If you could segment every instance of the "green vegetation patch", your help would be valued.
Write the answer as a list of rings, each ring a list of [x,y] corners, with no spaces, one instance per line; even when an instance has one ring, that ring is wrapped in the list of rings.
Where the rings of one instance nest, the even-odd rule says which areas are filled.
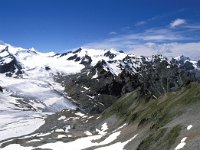
[[[155,100],[155,99],[146,100],[142,97],[140,97],[139,92],[139,90],[136,90],[124,96],[119,99],[110,107],[106,110],[104,112],[102,117],[106,118],[114,114],[115,114],[119,117],[125,121],[129,123],[138,123],[138,127],[148,124],[150,124],[152,129],[157,129],[162,127],[172,120],[175,116],[176,117],[182,113],[183,108],[189,104],[197,102],[200,102],[200,84],[198,83],[192,83],[188,85],[188,86],[181,89],[179,91],[168,93],[159,98]]]
[[[162,128],[158,130],[153,133],[152,133],[141,142],[138,147],[137,150],[165,150],[169,150],[170,148],[175,142],[177,138],[178,137],[181,130],[181,126],[179,125],[178,125],[174,127],[169,131],[167,133],[167,129],[166,128]]]
[[[181,88],[179,91],[167,93],[157,99],[153,99],[147,100],[142,97],[140,97],[139,90],[136,90],[124,96],[119,99],[109,108],[103,113],[103,117],[106,118],[112,115],[116,115],[125,122],[136,125],[138,128],[143,130],[145,127],[148,131],[146,133],[146,138],[139,144],[138,150],[146,150],[150,149],[155,150],[166,150],[170,149],[175,142],[177,137],[178,137],[181,130],[181,126],[179,125],[175,126],[171,128],[166,128],[166,125],[174,119],[181,115],[189,105],[192,105],[200,102],[200,84],[195,82],[191,83],[185,87]]]

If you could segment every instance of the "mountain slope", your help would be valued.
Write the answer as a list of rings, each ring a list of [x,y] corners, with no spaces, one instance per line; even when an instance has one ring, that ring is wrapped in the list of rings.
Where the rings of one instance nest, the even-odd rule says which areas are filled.
[[[57,150],[68,147],[75,149],[75,150],[84,149],[90,150],[95,149],[100,149],[105,150],[109,149],[152,150],[162,150],[177,149],[182,145],[183,149],[192,150],[197,150],[199,146],[199,134],[200,128],[199,121],[199,113],[198,108],[200,105],[199,97],[200,87],[199,83],[192,83],[177,91],[168,93],[155,100],[146,101],[146,98],[142,97],[138,89],[124,96],[114,103],[111,107],[104,111],[101,117],[82,115],[77,113],[72,117],[73,123],[67,119],[71,112],[69,111],[64,111],[47,117],[45,125],[33,134],[26,137],[22,137],[12,141],[3,144],[5,147],[8,143],[10,148],[20,145],[12,145],[16,143],[26,147],[27,149],[40,148]],[[51,128],[52,127],[56,126],[60,129]],[[51,130],[46,128],[50,126]],[[48,124],[50,120],[52,124]],[[43,131],[43,135],[39,133]]]
[[[150,100],[146,103],[145,99],[141,99],[136,91],[123,97],[120,99],[102,114],[106,119],[108,116],[117,115],[117,116],[130,124],[130,126],[138,126],[135,130],[139,133],[138,139],[140,142],[133,141],[133,149],[143,150],[152,149],[158,150],[163,149],[167,149],[166,150],[175,148],[184,137],[187,137],[185,149],[196,149],[199,147],[199,143],[195,141],[198,140],[200,135],[194,133],[200,132],[199,117],[200,115],[198,109],[200,105],[200,87],[199,83],[192,83],[187,86],[175,92],[168,93],[162,96],[156,100]]]
[[[80,49],[61,54],[49,53],[42,53],[32,49],[17,48],[8,44],[0,45],[0,59],[1,65],[0,69],[1,89],[0,119],[2,120],[0,126],[0,140],[1,148],[5,150],[14,148],[25,149],[62,149],[68,147],[79,150],[84,148],[89,150],[98,149],[147,149],[174,149],[183,146],[188,149],[194,149],[200,145],[194,141],[198,141],[199,135],[194,133],[199,133],[199,114],[198,110],[199,102],[199,63],[183,56],[177,57],[170,60],[160,55],[149,57],[137,56],[116,51],[112,49],[108,50]],[[188,131],[184,128],[190,128]]]
[[[163,94],[168,92],[175,91],[189,82],[196,80],[199,76],[199,72],[198,68],[188,69],[183,68],[178,62],[170,62],[168,59],[158,55],[159,56],[152,56],[151,58],[137,57],[133,56],[133,57],[128,56],[121,60],[117,61],[109,61],[107,62],[103,60],[98,62],[96,65],[82,70],[79,74],[64,77],[62,76],[57,76],[63,81],[64,79],[65,90],[76,102],[80,104],[80,108],[87,112],[93,113],[97,113],[101,112],[106,108],[110,106],[116,99],[125,94],[134,90],[139,87],[141,87],[141,94],[146,96],[150,98],[152,97],[156,99]],[[113,73],[113,68],[117,67],[119,68],[114,70],[121,70]]]

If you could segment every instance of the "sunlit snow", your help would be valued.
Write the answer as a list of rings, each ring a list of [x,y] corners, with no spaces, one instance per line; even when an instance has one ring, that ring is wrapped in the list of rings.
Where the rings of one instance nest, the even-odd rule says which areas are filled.
[[[192,125],[188,125],[187,128],[187,130],[190,130],[193,126]]]
[[[4,74],[0,74],[0,86],[4,87],[4,92],[0,94],[0,129],[0,141],[15,137],[18,137],[32,133],[45,123],[45,119],[47,115],[66,109],[76,109],[76,106],[74,105],[63,95],[64,87],[54,81],[53,77],[58,74],[62,74],[66,75],[78,73],[86,66],[79,64],[81,60],[77,62],[72,60],[68,60],[69,57],[74,55],[74,53],[70,53],[61,57],[60,53],[56,56],[54,52],[44,53],[39,52],[33,48],[29,49],[25,49],[20,47],[15,47],[5,43],[0,45],[0,56],[2,59],[2,64],[6,64],[13,60],[13,57],[22,67],[23,75],[19,77],[15,75],[12,77],[8,77]],[[109,50],[84,49],[76,53],[78,57],[83,58],[87,55],[92,58],[92,66],[96,65],[98,61],[103,60],[107,62],[106,69],[110,70],[112,74],[118,75],[121,71],[118,63],[108,63],[111,60],[118,62],[127,56],[126,54],[118,52],[113,49],[109,51],[117,57],[111,58],[104,55]],[[107,134],[108,126],[106,122],[98,129],[96,129],[100,135],[93,136],[89,131],[85,131],[85,135],[90,135],[91,137],[82,138],[72,142],[66,143],[59,142],[55,143],[51,143],[41,146],[59,149],[63,146],[74,145],[79,146],[77,149],[83,148],[83,144],[78,143],[83,143],[89,146],[108,143],[114,140],[121,132],[115,132],[110,135],[101,143],[92,142],[92,140],[101,138],[103,135]],[[20,146],[15,144],[2,148],[7,150],[15,148],[27,150],[33,148],[23,148]],[[60,132],[68,132],[71,126],[67,126],[63,129],[55,129],[55,132],[62,133]],[[73,120],[88,117],[80,112],[75,114],[78,116],[72,118]],[[59,116],[58,121],[70,119],[63,116]],[[51,133],[40,133],[37,137],[48,135]],[[98,78],[97,69],[95,75],[91,78]],[[83,86],[83,90],[88,90],[91,88]],[[60,138],[65,137],[62,134],[57,137]],[[8,49],[4,50],[7,47],[8,45]],[[93,98],[89,95],[90,98]]]
[[[181,141],[181,143],[177,145],[178,146],[174,149],[177,150],[182,149],[186,144],[186,142],[185,142],[187,138],[188,137],[184,137]]]

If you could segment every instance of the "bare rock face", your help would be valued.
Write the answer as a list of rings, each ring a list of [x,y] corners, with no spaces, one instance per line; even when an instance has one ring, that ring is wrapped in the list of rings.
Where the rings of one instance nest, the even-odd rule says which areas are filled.
[[[0,85],[0,92],[3,92],[3,89]]]
[[[135,63],[138,63],[136,59],[128,56],[121,61],[120,64],[122,71],[117,75],[112,73],[112,71],[106,69],[107,62],[103,60],[98,62],[95,66],[91,66],[86,69],[83,69],[81,73],[75,75],[67,76],[64,83],[66,91],[73,100],[79,104],[80,109],[90,113],[100,113],[115,102],[117,98],[123,95],[136,89],[136,88],[140,88],[140,95],[149,98],[156,98],[156,99],[164,93],[174,91],[194,80],[195,80],[195,76],[190,71],[194,69],[192,64],[188,61],[185,62],[180,66],[178,62],[171,62],[161,56],[157,55],[152,57],[152,59],[147,61],[145,57],[140,58],[140,65],[136,67]],[[112,62],[108,62],[111,64],[116,62]]]
[[[116,57],[116,54],[114,54],[109,51],[108,51],[103,55],[110,58],[110,59],[114,59],[112,58]]]
[[[178,64],[170,63],[167,60],[167,59],[162,60],[160,57],[156,56],[155,56],[154,60],[149,62],[145,62],[141,67],[140,76],[139,75],[139,80],[141,84],[141,93],[146,96],[148,97],[152,97],[157,98],[163,94],[169,92],[178,90],[179,88],[193,80],[194,80],[191,73],[187,72],[187,69],[185,68],[180,68],[176,65]]]
[[[13,73],[20,74],[22,74],[22,67],[15,57],[9,52],[8,47],[5,48],[5,49],[0,52],[0,73],[5,73],[7,74],[5,75],[12,76]],[[2,57],[1,54],[2,54],[4,53],[4,54]]]
[[[81,59],[80,65],[81,64],[82,64],[87,67],[88,66],[91,64],[92,60],[90,56],[86,55]]]

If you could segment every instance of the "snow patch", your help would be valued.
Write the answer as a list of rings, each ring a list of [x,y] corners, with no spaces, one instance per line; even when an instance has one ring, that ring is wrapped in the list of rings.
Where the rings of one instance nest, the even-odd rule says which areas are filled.
[[[95,74],[91,79],[99,78],[98,77],[98,72],[96,68],[96,72]]]
[[[98,120],[101,116],[98,116],[96,119]]]
[[[64,130],[62,129],[56,129],[55,132],[64,132]]]
[[[120,134],[121,131],[120,131],[113,133],[107,137],[104,141],[100,142],[100,145],[104,145],[108,144],[117,139],[117,138]]]
[[[65,127],[65,131],[66,133],[69,132],[70,128],[71,129],[70,125],[69,125]]]
[[[112,144],[108,146],[103,147],[95,149],[96,150],[123,150],[124,148],[127,144],[138,136],[138,134],[135,134],[137,135],[133,135],[135,136],[129,140],[126,141],[121,143],[122,142],[119,142]]]
[[[38,139],[34,139],[29,141],[26,143],[36,142],[40,142],[42,140]]]
[[[93,135],[92,134],[91,132],[87,131],[84,132],[84,133],[89,136]]]
[[[63,138],[68,136],[65,135],[58,135],[57,137],[58,139]]]
[[[58,150],[65,149],[67,147],[73,147],[73,150],[78,150],[88,148],[94,146],[98,146],[108,144],[116,139],[120,134],[120,132],[117,132],[112,134],[103,141],[99,143],[98,142],[94,142],[94,140],[100,139],[102,136],[103,135],[87,136],[89,137],[80,138],[74,141],[65,143],[62,142],[50,143],[45,144],[39,147],[40,148]]]
[[[32,147],[22,147],[21,145],[17,144],[11,144],[13,145],[9,145],[3,148],[0,149],[3,150],[12,150],[16,149],[21,150],[31,150],[34,148]]]
[[[192,125],[188,125],[187,128],[187,130],[190,130],[193,126]]]
[[[82,87],[86,90],[89,90],[90,88],[84,86]]]
[[[60,116],[62,117],[58,118],[58,120],[63,120],[67,118],[64,116]]]
[[[97,129],[96,130],[100,135],[104,135],[108,132],[105,131],[109,129],[108,128],[106,121],[103,125],[102,123],[101,130]]]
[[[178,146],[174,149],[177,150],[182,149],[186,144],[186,142],[185,142],[187,138],[188,137],[184,137],[181,141],[181,143],[177,145]]]
[[[115,132],[123,128],[129,124],[126,123],[124,124],[113,131],[114,132]]]
[[[31,112],[23,112],[26,113],[26,117],[24,113],[22,116],[22,113],[18,112],[10,112],[10,114],[9,115],[4,112],[1,113],[0,114],[0,120],[1,118],[0,127],[0,141],[3,140],[13,137],[18,137],[20,136],[29,134],[36,130],[45,123],[44,119],[41,115],[41,118],[37,118],[33,117],[32,116]]]
[[[86,115],[80,112],[78,112],[74,114],[81,117],[84,117]]]
[[[52,133],[42,133],[38,135],[36,136],[38,137],[42,137],[50,135]]]
[[[108,130],[108,126],[106,122],[102,125],[101,130],[104,131]]]

